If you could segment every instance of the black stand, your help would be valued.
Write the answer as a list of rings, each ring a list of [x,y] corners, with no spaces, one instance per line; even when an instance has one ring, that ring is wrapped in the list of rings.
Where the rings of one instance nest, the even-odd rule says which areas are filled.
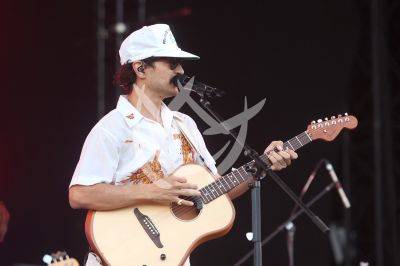
[[[262,247],[263,246],[267,243],[280,232],[282,231],[290,224],[301,214],[305,211],[301,209],[289,217],[289,219],[284,222],[280,225],[269,235],[261,242]],[[316,202],[323,196],[327,193],[335,186],[335,182],[332,182],[327,186],[310,201],[310,202],[305,206],[310,207]],[[246,254],[238,261],[233,265],[235,266],[239,266],[241,265],[254,254],[254,250],[251,250]]]
[[[223,122],[223,120],[219,114],[212,108],[210,102],[204,98],[205,91],[198,93],[200,97],[200,102],[203,106],[221,125],[234,139],[237,142],[244,148],[244,154],[254,160],[254,169],[249,169],[249,172],[255,174],[255,184],[252,190],[252,224],[254,248],[254,266],[262,266],[261,219],[261,208],[260,186],[261,172],[265,171],[297,204],[310,218],[322,232],[327,233],[329,229],[318,216],[315,215],[279,177],[265,162],[261,160],[259,154],[245,143],[238,139],[236,132],[229,130]]]
[[[261,232],[261,193],[260,195],[261,189],[261,183],[257,176],[255,182],[251,189],[252,209],[252,226],[253,238],[252,240],[254,244],[254,255],[253,264],[256,266],[262,266],[262,255]]]

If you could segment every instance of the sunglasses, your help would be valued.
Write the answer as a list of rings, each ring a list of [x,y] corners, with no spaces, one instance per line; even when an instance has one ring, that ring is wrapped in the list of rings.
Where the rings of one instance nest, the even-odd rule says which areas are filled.
[[[142,61],[145,61],[145,63],[150,64],[154,62],[159,61],[165,62],[168,64],[169,64],[170,69],[173,70],[177,68],[179,66],[177,65],[182,65],[183,61],[181,58],[167,57],[152,57]]]

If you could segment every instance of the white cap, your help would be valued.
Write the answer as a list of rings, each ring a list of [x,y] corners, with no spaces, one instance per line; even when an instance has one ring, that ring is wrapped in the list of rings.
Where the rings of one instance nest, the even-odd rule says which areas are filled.
[[[199,59],[199,57],[193,54],[183,51],[178,47],[174,37],[168,25],[164,24],[156,24],[149,26],[145,26],[129,35],[122,43],[119,52],[121,65],[130,62],[137,61],[151,57],[169,57],[193,59]]]

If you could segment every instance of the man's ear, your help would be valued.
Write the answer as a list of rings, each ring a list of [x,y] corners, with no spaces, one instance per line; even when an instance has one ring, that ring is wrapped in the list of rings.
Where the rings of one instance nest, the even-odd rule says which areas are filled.
[[[136,61],[138,62],[133,62],[132,65],[133,70],[135,73],[137,77],[141,78],[145,77],[145,70],[144,63],[140,61]]]

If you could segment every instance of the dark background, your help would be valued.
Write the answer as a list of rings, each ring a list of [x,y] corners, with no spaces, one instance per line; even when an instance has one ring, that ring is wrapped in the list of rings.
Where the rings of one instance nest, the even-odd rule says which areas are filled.
[[[0,155],[1,175],[0,192],[11,213],[9,231],[4,243],[0,244],[0,265],[23,263],[43,265],[41,259],[44,254],[63,249],[82,263],[88,247],[84,233],[85,211],[72,210],[68,203],[68,186],[79,156],[85,137],[97,121],[96,1],[46,1],[8,1],[1,3],[1,95]],[[249,121],[248,144],[261,152],[273,140],[286,140],[305,130],[310,121],[346,112],[362,117],[359,128],[371,123],[371,101],[363,101],[361,96],[370,90],[370,76],[363,71],[369,64],[360,64],[360,50],[367,50],[365,32],[369,25],[364,16],[369,13],[362,1],[331,0],[321,1],[220,1],[148,0],[146,7],[148,23],[162,22],[169,24],[180,47],[200,56],[201,60],[184,65],[187,74],[228,92],[225,98],[213,101],[215,107],[226,119],[243,111],[245,96],[250,107],[267,98],[262,111]],[[332,143],[316,142],[299,151],[299,158],[290,168],[279,173],[295,192],[299,193],[308,176],[320,158],[327,158],[332,162],[353,204],[351,211],[345,212],[335,191],[331,192],[311,208],[327,224],[347,228],[347,265],[357,265],[362,260],[374,263],[373,204],[373,181],[366,179],[368,189],[356,200],[352,195],[357,194],[358,186],[352,181],[354,170],[348,171],[348,164],[356,159],[351,151],[356,135],[356,131],[342,133]],[[224,237],[202,244],[192,255],[192,265],[232,265],[253,247],[246,239],[244,233],[251,231],[251,209],[250,192],[235,201],[237,217],[232,231]],[[305,215],[295,221],[297,227],[294,247],[296,265],[335,265],[330,240]],[[269,234],[287,218],[294,204],[284,192],[271,180],[265,178],[262,189],[263,238]],[[106,1],[106,23],[110,33],[106,42],[106,112],[115,107],[117,90],[111,84],[118,49],[115,45],[115,34],[111,29],[115,19],[115,1]],[[280,233],[263,248],[264,265],[288,265],[284,232]],[[136,2],[125,1],[125,20],[131,32],[138,28]],[[309,200],[330,182],[329,176],[322,169],[304,199]],[[218,151],[229,138],[228,136],[204,136],[211,153]],[[187,106],[183,110],[194,118],[203,132],[208,126]],[[397,265],[392,251],[386,251],[391,255],[386,257],[384,265]],[[369,133],[360,136],[368,143],[373,142]],[[242,156],[234,165],[239,166],[249,160]],[[183,8],[190,11],[185,15],[179,12]],[[387,234],[398,234],[393,228]]]

